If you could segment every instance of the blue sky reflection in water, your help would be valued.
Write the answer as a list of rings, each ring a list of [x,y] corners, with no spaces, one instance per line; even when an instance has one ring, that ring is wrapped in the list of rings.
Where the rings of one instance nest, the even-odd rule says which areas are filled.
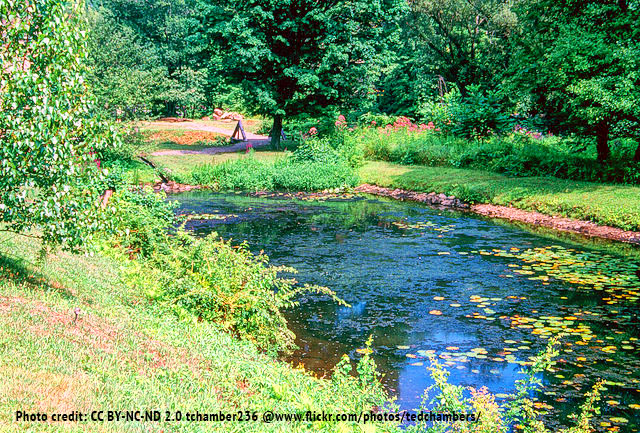
[[[451,371],[451,383],[487,388],[499,396],[511,392],[523,365],[545,346],[548,336],[565,331],[557,372],[545,374],[545,393],[540,396],[542,404],[574,410],[598,377],[608,381],[602,399],[602,428],[619,425],[623,431],[638,431],[640,413],[640,343],[638,309],[640,286],[634,254],[624,255],[609,247],[597,247],[540,236],[512,225],[415,204],[363,198],[310,201],[251,197],[244,195],[194,192],[174,197],[180,201],[179,213],[194,214],[185,227],[201,235],[215,231],[225,239],[246,240],[254,252],[264,251],[274,264],[284,264],[298,269],[297,281],[328,286],[353,306],[346,309],[325,298],[310,295],[300,299],[300,306],[286,313],[300,349],[289,360],[321,375],[328,374],[345,352],[356,359],[368,336],[373,335],[374,358],[385,375],[383,380],[403,408],[418,408],[423,390],[432,383],[426,368],[432,353]]]

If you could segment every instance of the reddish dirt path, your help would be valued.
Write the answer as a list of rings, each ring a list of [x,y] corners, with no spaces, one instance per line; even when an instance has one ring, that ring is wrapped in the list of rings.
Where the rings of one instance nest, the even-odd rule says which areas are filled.
[[[219,147],[214,147],[198,150],[163,150],[154,152],[152,155],[178,155],[201,154],[213,154],[237,152],[247,149],[248,146],[255,148],[264,147],[270,143],[269,137],[248,132],[246,132],[247,142],[239,142],[229,146]],[[154,128],[180,130],[191,130],[211,132],[226,135],[230,137],[233,133],[235,128],[235,123],[231,123],[232,129],[226,129],[210,125],[203,122],[194,121],[178,122],[169,122],[156,121],[145,124],[145,128]]]

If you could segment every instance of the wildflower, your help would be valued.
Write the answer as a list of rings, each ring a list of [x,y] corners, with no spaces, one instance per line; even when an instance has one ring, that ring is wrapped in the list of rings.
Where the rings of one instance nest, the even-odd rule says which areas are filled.
[[[316,127],[311,127],[309,131],[309,134],[313,136],[314,135],[318,134],[318,131]]]

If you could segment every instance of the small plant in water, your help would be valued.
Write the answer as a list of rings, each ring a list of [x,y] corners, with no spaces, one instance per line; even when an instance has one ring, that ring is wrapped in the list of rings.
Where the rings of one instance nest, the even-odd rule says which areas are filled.
[[[413,433],[424,432],[433,433],[456,432],[492,433],[505,433],[511,431],[529,433],[549,433],[556,431],[563,433],[588,433],[592,431],[590,424],[592,417],[600,411],[596,405],[603,385],[599,380],[588,393],[579,413],[571,416],[575,423],[573,427],[559,430],[550,430],[546,427],[531,395],[540,389],[542,383],[538,373],[550,369],[554,363],[553,359],[558,355],[558,337],[553,337],[549,342],[545,351],[538,355],[530,368],[523,372],[526,377],[516,382],[516,392],[506,404],[500,405],[495,401],[495,397],[484,387],[477,389],[454,385],[448,383],[449,372],[440,365],[435,358],[431,359],[430,371],[435,384],[425,390],[420,410],[453,414],[475,414],[477,422],[455,421],[422,422],[407,428],[407,432]],[[429,392],[434,392],[433,397],[429,399]],[[467,389],[471,396],[464,396]]]

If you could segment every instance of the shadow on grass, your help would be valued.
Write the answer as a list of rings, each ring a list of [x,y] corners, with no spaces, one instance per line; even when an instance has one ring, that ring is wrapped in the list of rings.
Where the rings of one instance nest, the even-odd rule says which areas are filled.
[[[9,279],[18,284],[22,284],[27,285],[34,289],[45,291],[52,291],[58,293],[65,299],[76,299],[72,292],[61,284],[54,281],[50,281],[45,275],[35,270],[36,265],[23,258],[12,257],[3,252],[0,252],[0,279]]]

